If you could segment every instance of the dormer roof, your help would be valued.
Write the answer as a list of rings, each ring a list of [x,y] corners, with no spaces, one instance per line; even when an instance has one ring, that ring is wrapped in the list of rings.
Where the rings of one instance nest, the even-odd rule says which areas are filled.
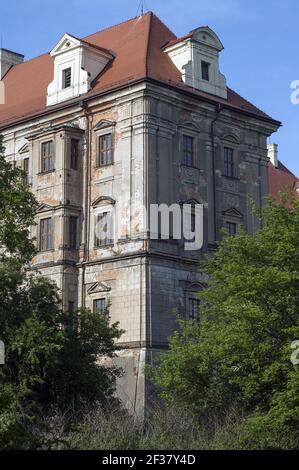
[[[277,126],[281,124],[279,123],[227,87],[227,98],[222,98],[191,87],[184,83],[180,72],[163,49],[165,45],[178,39],[152,12],[146,14],[88,36],[82,40],[69,35],[72,41],[77,40],[100,50],[104,55],[108,50],[112,57],[106,67],[90,82],[89,89],[84,94],[56,104],[55,108],[70,106],[83,99],[87,99],[121,89],[143,80],[151,80],[165,87],[169,87],[191,95],[197,99],[217,104],[221,104],[228,109],[265,121]],[[24,62],[11,68],[4,78],[6,97],[5,105],[0,105],[0,129],[4,129],[18,122],[26,121],[38,116],[52,112],[53,107],[47,107],[47,89],[54,77],[54,64],[55,58],[48,54],[44,54],[36,58]],[[52,52],[57,50],[58,43]]]

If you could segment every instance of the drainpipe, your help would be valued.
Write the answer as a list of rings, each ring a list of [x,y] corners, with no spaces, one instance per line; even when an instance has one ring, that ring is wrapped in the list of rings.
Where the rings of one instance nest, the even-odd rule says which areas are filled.
[[[88,253],[87,238],[88,240],[88,214],[89,206],[88,202],[89,188],[89,171],[90,149],[90,127],[89,112],[87,108],[87,103],[83,101],[79,103],[81,108],[84,112],[84,115],[86,119],[86,150],[85,155],[86,157],[85,166],[83,161],[82,169],[83,173],[83,181],[84,203],[84,229],[83,233],[84,235],[83,242],[84,248],[83,252],[82,273],[81,298],[82,307],[85,308],[85,274],[86,268],[85,263],[87,259]]]
[[[262,208],[262,171],[261,166],[262,160],[260,156],[259,158],[258,166],[259,184],[259,199],[260,211]],[[264,228],[263,227],[263,223],[261,218],[260,223],[260,229]]]
[[[215,124],[219,117],[222,110],[223,110],[223,106],[221,104],[217,104],[216,111],[216,116],[211,123],[211,129],[212,151],[212,169],[213,179],[212,177],[213,185],[213,207],[214,229],[214,234],[215,244],[217,240],[217,219],[216,198],[216,184],[215,163],[216,158],[215,147]]]

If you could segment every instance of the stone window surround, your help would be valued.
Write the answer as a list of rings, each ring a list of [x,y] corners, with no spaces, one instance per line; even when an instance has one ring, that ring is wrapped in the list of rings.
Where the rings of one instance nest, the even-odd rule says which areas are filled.
[[[236,224],[236,228],[237,232],[242,224],[242,221],[243,217],[241,213],[238,213],[240,212],[236,210],[236,214],[229,213],[229,211],[224,211],[223,214],[223,228],[226,229],[227,229],[227,223],[232,223]]]
[[[99,250],[114,246],[117,242],[116,237],[117,230],[116,223],[116,213],[115,202],[112,198],[103,196],[98,201],[93,202],[93,215],[91,225],[91,234],[92,238],[91,242],[91,246],[93,246],[95,250]],[[110,212],[112,216],[113,226],[113,243],[101,246],[97,246],[95,236],[95,227],[97,222],[98,216],[105,212]]]
[[[200,300],[198,298],[198,294],[204,287],[201,283],[195,282],[193,283],[185,283],[184,290],[184,315],[187,320],[189,319],[188,316],[189,301],[192,299],[196,300]]]
[[[56,135],[53,134],[45,136],[39,140],[39,156],[38,171],[39,171],[38,175],[42,175],[50,173],[55,172],[56,154],[56,141],[55,136]],[[47,171],[43,171],[42,165],[42,161],[43,155],[42,156],[43,148],[43,144],[53,141],[53,167],[52,169]]]
[[[199,149],[199,138],[200,130],[195,127],[193,123],[185,123],[184,125],[180,126],[179,141],[180,139],[179,148],[180,158],[180,162],[181,166],[187,167],[190,168],[195,168],[199,169],[199,157],[198,153]],[[194,147],[193,152],[194,159],[193,164],[192,166],[186,165],[184,164],[183,160],[184,140],[184,136],[192,137],[194,139],[193,143]]]
[[[232,134],[228,134],[221,138],[221,171],[222,177],[230,179],[239,179],[238,158],[238,151],[240,143],[238,138]],[[234,175],[232,176],[226,176],[224,173],[224,149],[226,148],[230,149],[233,151],[233,155]]]
[[[115,149],[115,123],[109,123],[108,126],[104,125],[100,128],[99,129],[95,128],[96,140],[96,155],[95,168],[97,169],[110,167],[110,166],[114,165]],[[111,134],[112,146],[112,150],[111,163],[110,163],[106,165],[100,165],[99,160],[99,145],[100,137],[107,135],[107,134]]]
[[[55,230],[55,219],[53,215],[53,210],[49,210],[51,211],[45,211],[38,214],[37,219],[37,232],[38,252],[41,253],[53,252],[54,250],[54,246],[55,238],[54,240]],[[51,219],[52,237],[52,246],[50,249],[44,250],[41,249],[41,221],[47,219]]]

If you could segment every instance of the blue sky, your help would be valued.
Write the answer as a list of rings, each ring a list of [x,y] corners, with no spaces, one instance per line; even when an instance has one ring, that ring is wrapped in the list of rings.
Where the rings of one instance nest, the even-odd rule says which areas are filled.
[[[297,0],[146,0],[147,8],[155,12],[177,35],[182,35],[199,26],[208,25],[216,31],[225,46],[221,59],[221,71],[226,75],[229,86],[275,118],[282,121],[284,125],[272,138],[272,143],[278,143],[280,147],[280,159],[294,172],[299,176],[299,107],[290,103],[290,85],[293,80],[299,80],[299,4]],[[68,32],[82,37],[135,16],[137,12],[139,0],[68,0],[64,3],[60,0],[9,0],[1,0],[0,9],[0,32],[3,47],[25,54],[27,59],[51,50],[64,33]]]

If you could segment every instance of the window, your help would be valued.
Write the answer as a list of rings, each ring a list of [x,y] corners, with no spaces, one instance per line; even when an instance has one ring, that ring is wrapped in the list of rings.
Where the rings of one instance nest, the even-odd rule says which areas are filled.
[[[72,69],[70,68],[66,68],[68,69],[63,70],[62,75],[63,75],[62,80],[62,85],[63,89],[65,89],[71,87],[72,73]]]
[[[193,166],[194,164],[194,138],[190,136],[184,135],[183,138],[183,164],[189,166]]]
[[[69,221],[69,248],[72,250],[76,250],[78,247],[78,218],[74,216],[70,216]]]
[[[79,141],[76,139],[71,139],[71,169],[76,170],[78,170],[79,164]]]
[[[98,215],[97,216],[97,220],[95,232],[95,247],[99,247],[113,244],[114,239],[113,232],[113,216],[111,211],[107,212],[104,212]]]
[[[25,158],[23,162],[23,167],[24,177],[23,175],[24,182],[25,184],[29,184],[29,158]]]
[[[202,75],[202,79],[206,81],[209,81],[209,74],[210,64],[204,61],[201,62]]]
[[[237,232],[237,225],[236,223],[228,222],[226,223],[228,232],[230,236],[236,236]]]
[[[189,321],[190,320],[194,320],[198,319],[199,310],[200,304],[200,300],[195,298],[189,298],[188,301],[188,312],[187,312]]]
[[[230,148],[225,147],[224,150],[224,176],[229,177],[234,177],[234,150]]]
[[[53,170],[54,168],[54,144],[53,140],[48,142],[42,143],[42,152],[41,171],[44,172],[48,172]]]
[[[94,313],[102,313],[102,314],[106,313],[106,299],[104,298],[100,299],[98,299],[94,300],[93,305],[93,309]]]
[[[48,251],[52,249],[53,248],[52,233],[52,220],[51,218],[47,218],[40,221],[40,250],[43,251]]]
[[[105,166],[110,165],[112,164],[113,154],[113,146],[112,135],[110,132],[109,134],[103,135],[99,137],[99,149],[98,162],[98,166]]]

